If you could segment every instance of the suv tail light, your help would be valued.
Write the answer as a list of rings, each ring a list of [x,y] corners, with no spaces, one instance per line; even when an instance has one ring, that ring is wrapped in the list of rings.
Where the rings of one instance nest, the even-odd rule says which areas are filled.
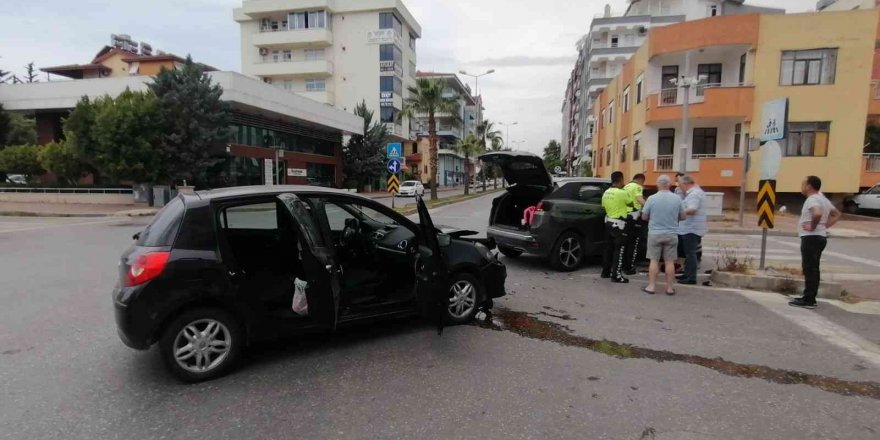
[[[133,263],[126,274],[125,281],[125,286],[136,286],[147,282],[155,278],[161,274],[165,267],[170,256],[170,252],[152,252],[138,256]]]
[[[544,202],[542,201],[536,205],[536,212],[543,212]]]

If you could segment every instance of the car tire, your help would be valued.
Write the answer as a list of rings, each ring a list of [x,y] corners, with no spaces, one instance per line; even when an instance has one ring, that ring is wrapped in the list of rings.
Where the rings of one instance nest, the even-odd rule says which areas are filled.
[[[498,248],[501,253],[507,257],[512,258],[516,258],[520,257],[523,253],[523,251],[503,246],[499,246]]]
[[[484,289],[478,278],[469,273],[463,272],[453,274],[449,295],[449,302],[445,309],[445,314],[446,322],[451,325],[456,325],[467,324],[473,320],[478,310],[478,306],[484,297],[483,293]]]
[[[572,231],[568,231],[561,234],[553,248],[549,257],[550,264],[558,271],[563,272],[570,272],[579,268],[583,263],[585,254],[583,240],[580,235]]]
[[[860,211],[859,210],[858,204],[852,201],[851,201],[844,203],[844,212],[851,214],[856,214]]]
[[[199,308],[185,312],[173,320],[165,329],[159,341],[160,354],[166,366],[173,375],[186,382],[198,382],[217,378],[227,373],[237,362],[243,348],[244,339],[241,325],[236,318],[224,310],[213,308]],[[194,344],[202,348],[183,352],[182,355],[187,357],[179,360],[174,353]]]

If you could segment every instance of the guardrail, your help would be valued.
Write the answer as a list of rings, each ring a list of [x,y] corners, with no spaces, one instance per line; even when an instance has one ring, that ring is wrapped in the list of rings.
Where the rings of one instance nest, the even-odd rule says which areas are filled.
[[[45,188],[23,187],[0,187],[0,193],[26,193],[49,194],[133,194],[133,190],[130,188]]]

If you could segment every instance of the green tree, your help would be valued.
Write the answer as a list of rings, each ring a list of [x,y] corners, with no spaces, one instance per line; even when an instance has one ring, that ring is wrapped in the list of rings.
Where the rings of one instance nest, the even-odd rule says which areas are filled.
[[[8,113],[8,126],[6,131],[5,140],[0,141],[0,144],[11,145],[37,144],[37,138],[36,123],[34,119],[17,113]]]
[[[398,117],[403,118],[411,118],[421,114],[427,115],[428,121],[429,153],[429,162],[432,172],[428,179],[431,189],[431,200],[437,200],[438,141],[436,115],[440,113],[452,115],[453,126],[460,124],[460,120],[457,116],[459,112],[458,96],[444,96],[445,80],[437,78],[417,78],[415,86],[408,87],[409,96],[404,100],[403,108]]]
[[[89,134],[95,144],[90,148],[95,165],[102,175],[108,176],[115,184],[123,180],[138,182],[154,182],[166,173],[164,160],[158,147],[163,133],[156,127],[161,127],[162,119],[155,96],[150,92],[133,92],[127,89],[116,98],[105,97],[98,100],[95,107],[94,123]]]
[[[38,74],[34,65],[34,62],[29,62],[25,67],[25,77],[24,82],[29,83],[39,82],[38,78]]]
[[[499,151],[503,146],[504,141],[500,130],[496,130],[492,121],[485,120],[476,126],[476,135],[480,140],[483,151]],[[493,179],[494,188],[497,188],[497,180],[494,179],[498,173],[494,166],[484,166],[482,171],[483,177],[483,189],[486,190],[486,179],[489,178]]]
[[[471,167],[471,162],[470,158],[479,154],[486,149],[484,149],[479,138],[472,134],[468,134],[464,139],[460,139],[452,146],[453,150],[465,156],[465,188],[464,193],[465,195],[469,194],[469,191],[471,179],[470,171]]]
[[[10,115],[3,107],[2,103],[0,103],[0,150],[5,146],[5,140],[7,137],[9,130],[11,121],[10,120]]]
[[[543,159],[546,169],[551,172],[558,166],[562,166],[564,163],[562,157],[561,145],[555,140],[551,140],[544,149],[543,154]]]
[[[11,72],[0,69],[0,84],[2,84],[10,82],[14,77],[11,76]]]
[[[90,100],[88,96],[83,96],[74,109],[64,121],[64,134],[66,146],[71,149],[81,162],[88,173],[92,174],[95,182],[99,184],[102,179],[101,171],[95,159],[97,154],[98,146],[94,136],[95,116],[100,105],[112,105],[112,100],[105,98],[97,100]]]
[[[38,154],[39,164],[46,170],[52,173],[69,185],[75,185],[80,178],[85,175],[85,167],[73,148],[68,144],[64,142],[51,142],[41,148]]]
[[[374,112],[367,108],[366,103],[362,102],[355,107],[354,113],[363,119],[364,135],[353,135],[343,149],[343,171],[347,184],[353,185],[360,190],[368,184],[371,178],[382,176],[385,168],[385,154],[384,147],[389,135],[387,127],[379,121],[373,122]]]
[[[196,63],[188,56],[184,64],[175,70],[162,69],[149,86],[150,90],[155,94],[161,116],[156,130],[162,134],[159,144],[162,158],[167,166],[166,177],[173,182],[187,180],[194,183],[205,182],[208,169],[220,160],[212,152],[213,147],[228,141],[230,132],[230,119],[227,104],[220,99],[223,92],[222,88],[211,80],[202,66]]]
[[[39,146],[33,145],[16,145],[7,147],[0,152],[0,170],[7,173],[25,174],[28,178],[31,176],[44,174],[45,170],[41,166],[38,157]]]

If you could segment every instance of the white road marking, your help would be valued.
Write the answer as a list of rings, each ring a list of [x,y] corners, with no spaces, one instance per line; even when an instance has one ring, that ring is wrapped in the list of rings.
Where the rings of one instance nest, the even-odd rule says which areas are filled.
[[[869,266],[880,267],[880,261],[872,260],[870,259],[852,256],[827,250],[823,252],[823,256],[830,256],[853,262],[858,263]],[[798,248],[800,248],[800,243],[789,243],[781,240],[770,238],[769,240],[782,245]]]
[[[112,223],[129,220],[126,218],[116,218],[111,220],[95,221],[72,223],[60,223],[44,224],[41,226],[13,229],[0,230],[0,234],[4,233],[19,232],[31,231],[48,229],[61,227],[72,226],[95,225]]]
[[[787,304],[789,299],[779,294],[751,291],[735,290],[741,295],[819,337],[829,343],[847,350],[856,356],[869,362],[880,369],[880,347],[859,335],[833,322],[810,310],[792,307]]]

